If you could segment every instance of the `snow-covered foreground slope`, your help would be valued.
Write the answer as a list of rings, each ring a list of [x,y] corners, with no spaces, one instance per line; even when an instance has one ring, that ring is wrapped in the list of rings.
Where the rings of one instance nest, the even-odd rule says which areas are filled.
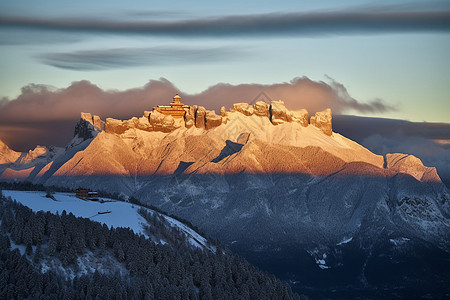
[[[125,202],[102,198],[105,202],[101,203],[96,201],[87,201],[77,198],[71,193],[56,193],[53,195],[56,200],[45,197],[46,193],[37,191],[22,191],[4,190],[3,193],[6,197],[10,197],[35,211],[48,211],[55,214],[57,213],[61,215],[64,210],[78,217],[89,218],[90,220],[105,224],[109,227],[119,228],[120,227],[132,229],[135,233],[140,234],[147,235],[143,227],[148,225],[146,220],[138,213],[140,206]],[[204,247],[208,248],[206,239],[196,232],[181,222],[170,217],[163,215],[171,226],[179,228],[188,237],[191,244],[197,247],[203,248]],[[157,213],[152,210],[145,208],[152,213]]]
[[[55,201],[49,198],[45,197],[46,192],[30,191],[22,191],[4,190],[3,193],[6,197],[10,197],[35,211],[49,211],[55,214],[61,214],[63,210],[76,216],[86,218],[114,227],[128,227],[138,234],[145,234],[142,225],[146,223],[142,216],[137,213],[138,207],[132,205],[124,202],[107,199],[104,199],[111,202],[102,203],[94,201],[85,201],[74,196],[74,193],[54,193]],[[98,214],[98,212],[112,211],[108,214]]]

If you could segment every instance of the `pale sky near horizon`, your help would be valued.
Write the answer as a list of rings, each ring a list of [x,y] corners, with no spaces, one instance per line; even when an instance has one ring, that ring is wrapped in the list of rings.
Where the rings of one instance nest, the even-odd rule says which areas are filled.
[[[234,84],[249,83],[269,84],[287,82],[296,77],[305,76],[313,80],[329,82],[328,76],[344,85],[352,97],[363,103],[381,98],[386,104],[397,107],[396,111],[365,114],[351,110],[344,113],[430,122],[450,122],[450,1],[233,1],[222,2],[204,1],[31,1],[3,0],[0,5],[0,98],[15,99],[20,93],[22,87],[32,83],[65,88],[75,81],[88,80],[102,88],[124,90],[142,86],[152,79],[167,78],[183,93],[196,94],[219,82]]]

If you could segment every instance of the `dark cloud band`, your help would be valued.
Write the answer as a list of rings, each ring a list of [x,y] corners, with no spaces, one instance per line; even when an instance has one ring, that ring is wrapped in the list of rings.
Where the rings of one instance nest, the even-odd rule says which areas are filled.
[[[128,48],[115,49],[95,50],[79,51],[64,53],[49,53],[38,55],[37,58],[45,64],[64,69],[79,70],[99,70],[125,68],[139,66],[183,65],[204,63],[220,61],[225,61],[231,59],[241,58],[245,56],[245,51],[236,47],[231,48],[227,47],[205,48],[184,48],[162,47],[154,47],[152,48],[142,48],[138,49]]]
[[[0,27],[7,28],[18,28],[65,31],[89,33],[137,34],[150,35],[183,36],[238,36],[305,35],[311,36],[335,34],[347,34],[395,32],[420,32],[424,31],[441,32],[450,32],[450,10],[406,11],[387,11],[375,9],[371,11],[352,10],[348,11],[329,11],[306,13],[276,13],[245,15],[237,15],[209,18],[203,18],[169,21],[119,21],[84,19],[48,19],[18,16],[0,16]]]

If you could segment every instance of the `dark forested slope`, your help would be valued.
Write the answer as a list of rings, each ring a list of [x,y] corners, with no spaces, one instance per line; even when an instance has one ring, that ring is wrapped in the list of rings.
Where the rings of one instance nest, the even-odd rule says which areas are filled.
[[[176,236],[166,244],[157,243],[128,229],[120,228],[114,229],[83,218],[79,218],[64,212],[60,215],[40,211],[36,213],[24,206],[2,196],[0,203],[1,230],[0,239],[0,298],[40,298],[89,299],[94,298],[107,299],[111,298],[120,299],[297,299],[298,295],[293,294],[289,286],[281,282],[274,277],[258,270],[243,259],[220,247],[215,252],[192,247],[182,236],[170,231],[169,227],[161,226],[161,220],[148,218],[150,228],[159,226],[158,234]]]

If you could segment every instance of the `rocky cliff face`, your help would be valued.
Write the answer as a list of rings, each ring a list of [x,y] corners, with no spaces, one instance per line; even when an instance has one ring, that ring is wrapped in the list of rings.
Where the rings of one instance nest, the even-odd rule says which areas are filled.
[[[304,109],[303,110],[291,111],[286,108],[283,101],[273,101],[269,104],[262,101],[258,101],[253,105],[246,103],[235,103],[228,113],[223,106],[218,116],[214,111],[207,110],[201,106],[194,105],[187,110],[183,119],[175,118],[170,115],[163,114],[155,110],[151,111],[145,111],[143,116],[139,118],[133,118],[129,120],[119,120],[108,117],[104,123],[98,116],[87,113],[81,113],[81,117],[75,128],[75,135],[85,140],[95,137],[98,132],[105,131],[110,133],[121,134],[130,129],[137,129],[147,131],[159,131],[168,133],[181,128],[189,128],[194,127],[209,130],[227,123],[230,119],[227,114],[237,112],[246,116],[256,116],[268,119],[273,125],[277,125],[294,122],[306,127],[310,124],[308,112]],[[331,110],[328,109],[323,112],[317,112],[316,115],[311,117],[311,125],[321,129],[326,135],[332,135],[332,123]]]
[[[89,113],[82,113],[79,122],[75,125],[74,136],[76,136],[83,140],[91,139],[91,138],[95,137],[97,133],[105,129],[105,122],[101,120],[99,116],[95,115],[93,116]]]
[[[314,117],[312,116],[310,121],[311,125],[315,126],[320,129],[321,129],[323,133],[330,136],[332,133],[332,118],[331,111],[332,110],[328,109],[326,110],[321,112],[317,112]]]

